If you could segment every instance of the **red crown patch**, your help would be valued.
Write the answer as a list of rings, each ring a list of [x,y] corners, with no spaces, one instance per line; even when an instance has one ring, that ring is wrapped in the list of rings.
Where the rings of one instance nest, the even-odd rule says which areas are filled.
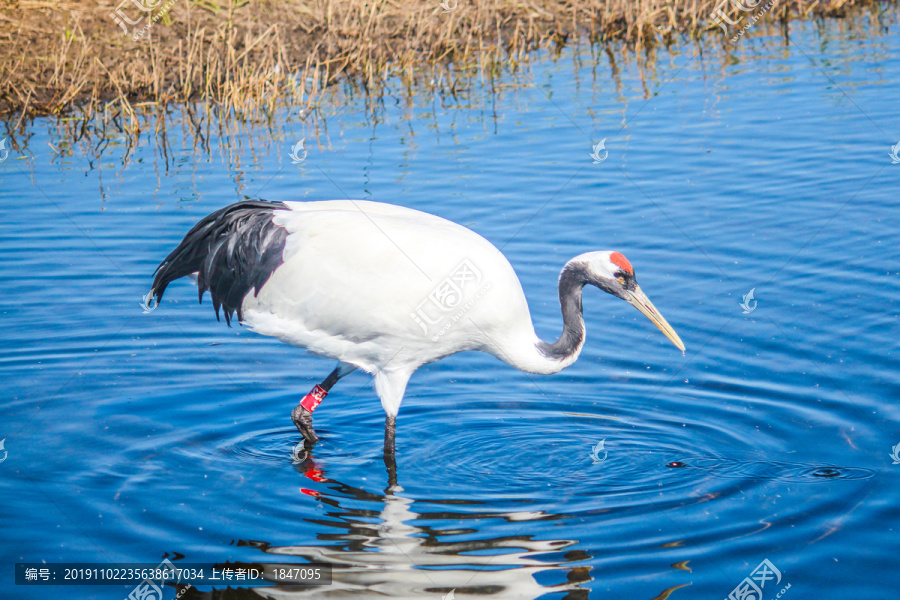
[[[625,256],[618,252],[612,252],[610,256],[610,260],[625,271],[633,275],[634,272],[631,264],[625,257]]]

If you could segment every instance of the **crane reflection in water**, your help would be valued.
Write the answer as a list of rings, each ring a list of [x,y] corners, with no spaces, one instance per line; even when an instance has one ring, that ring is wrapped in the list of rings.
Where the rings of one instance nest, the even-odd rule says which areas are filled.
[[[458,598],[534,599],[549,594],[571,600],[587,600],[589,590],[581,585],[591,580],[587,561],[591,556],[582,550],[569,549],[577,540],[539,540],[526,533],[525,521],[554,518],[543,512],[508,512],[504,513],[456,512],[448,509],[453,504],[473,505],[478,502],[451,500],[428,500],[428,504],[441,504],[449,507],[438,512],[420,513],[413,509],[414,501],[399,494],[404,491],[396,482],[396,466],[388,462],[390,484],[384,493],[373,493],[329,478],[321,465],[309,459],[293,467],[303,476],[328,488],[326,492],[302,488],[303,493],[315,498],[326,510],[325,516],[313,521],[334,531],[319,534],[322,545],[273,545],[267,542],[242,540],[236,545],[253,547],[272,557],[252,561],[254,565],[263,569],[265,580],[274,581],[273,571],[278,566],[302,564],[297,560],[333,564],[331,585],[319,586],[282,585],[220,589],[205,592],[190,587],[181,596],[184,600],[213,598],[227,600],[311,598],[351,598],[439,599],[448,595]],[[482,539],[469,538],[476,528],[465,528],[464,522],[491,518],[523,523],[522,534]],[[415,522],[433,522],[438,520],[458,523],[451,529],[440,529]],[[557,583],[538,583],[539,573],[542,580]]]

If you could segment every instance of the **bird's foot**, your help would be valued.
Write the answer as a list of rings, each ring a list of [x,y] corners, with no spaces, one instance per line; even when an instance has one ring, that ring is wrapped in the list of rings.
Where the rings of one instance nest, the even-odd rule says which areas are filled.
[[[292,420],[307,442],[310,446],[314,445],[319,439],[313,428],[312,419],[312,413],[300,404],[292,410]]]

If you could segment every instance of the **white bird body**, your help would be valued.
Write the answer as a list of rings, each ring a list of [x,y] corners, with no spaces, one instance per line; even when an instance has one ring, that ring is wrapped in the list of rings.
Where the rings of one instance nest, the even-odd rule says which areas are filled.
[[[540,357],[535,346],[537,340],[523,290],[513,268],[500,251],[487,240],[471,230],[437,216],[407,208],[374,202],[372,201],[284,202],[290,211],[280,211],[272,221],[288,231],[283,265],[274,271],[257,296],[248,293],[243,302],[244,323],[254,331],[302,348],[315,355],[339,360],[376,375],[376,386],[381,378],[407,379],[417,368],[457,352],[475,350],[488,352],[516,367],[533,372],[556,372],[566,365]],[[465,260],[480,273],[480,287],[466,285],[460,306],[472,301],[472,306],[435,341],[436,327],[427,334],[410,314]],[[384,407],[389,414],[396,414],[400,404],[392,393]],[[440,309],[429,304],[427,316],[440,316]]]
[[[154,298],[158,303],[171,280],[195,274],[201,298],[208,289],[218,318],[220,305],[229,324],[233,313],[252,330],[303,348],[315,355],[340,360],[337,370],[305,397],[291,417],[310,442],[317,440],[311,425],[311,413],[336,381],[357,367],[374,375],[376,391],[387,414],[390,434],[410,376],[419,367],[457,352],[475,350],[487,352],[520,370],[543,374],[556,373],[576,360],[586,339],[581,300],[583,286],[591,284],[631,303],[654,322],[683,351],[683,343],[638,287],[631,264],[619,252],[588,252],[571,259],[561,271],[558,286],[564,324],[563,333],[555,343],[542,342],[535,333],[523,289],[510,263],[494,245],[470,229],[436,216],[408,208],[369,201],[338,200],[314,202],[245,201],[220,209],[201,220],[158,267],[153,287],[145,299],[147,309]]]

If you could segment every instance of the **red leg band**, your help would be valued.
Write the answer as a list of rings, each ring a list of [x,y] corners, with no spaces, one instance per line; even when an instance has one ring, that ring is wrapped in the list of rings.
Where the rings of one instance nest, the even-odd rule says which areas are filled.
[[[299,404],[312,413],[315,409],[322,401],[328,393],[325,389],[323,389],[320,385],[316,384],[312,390],[304,397]]]

